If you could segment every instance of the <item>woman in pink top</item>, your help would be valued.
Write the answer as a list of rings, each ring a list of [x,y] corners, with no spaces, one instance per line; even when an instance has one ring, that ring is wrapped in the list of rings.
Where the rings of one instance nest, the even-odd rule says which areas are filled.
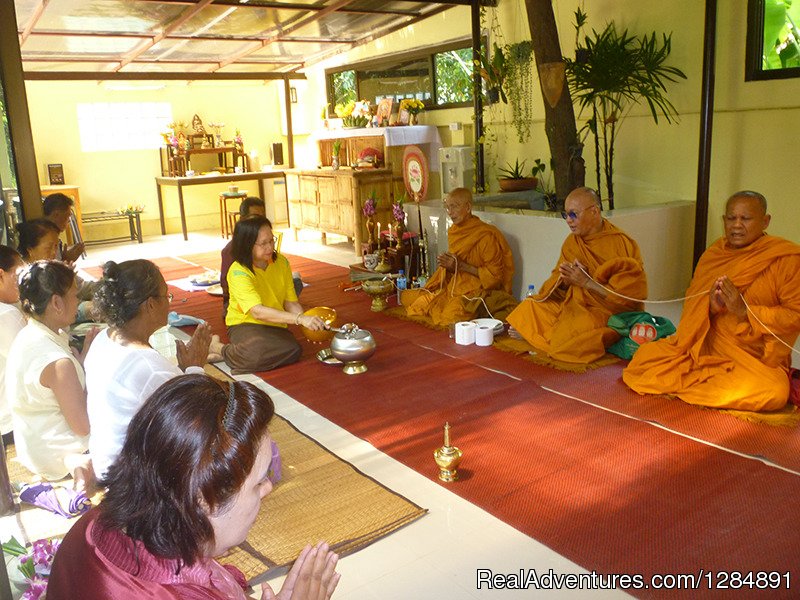
[[[262,499],[273,489],[268,474],[272,457],[271,440],[267,427],[275,411],[270,397],[249,382],[222,382],[205,375],[182,375],[164,384],[150,397],[131,422],[123,449],[103,481],[108,490],[100,506],[83,516],[69,532],[57,552],[47,588],[48,600],[74,599],[91,600],[133,598],[246,600],[243,574],[233,567],[223,567],[213,559],[244,540],[258,514]],[[283,600],[328,600],[340,579],[335,570],[338,558],[324,543],[302,550],[277,597]],[[266,583],[262,587],[262,600],[275,600],[275,592]]]

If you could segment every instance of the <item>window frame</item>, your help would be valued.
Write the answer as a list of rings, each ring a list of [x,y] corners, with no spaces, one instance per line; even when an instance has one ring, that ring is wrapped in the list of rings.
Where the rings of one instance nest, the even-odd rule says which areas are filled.
[[[466,48],[472,48],[472,37],[463,37],[451,40],[445,43],[410,51],[395,53],[390,56],[365,60],[346,64],[333,68],[325,70],[326,91],[328,106],[328,118],[335,118],[333,101],[334,97],[333,88],[333,75],[337,73],[351,70],[355,70],[356,90],[356,98],[361,99],[359,71],[374,70],[387,67],[399,62],[426,59],[429,65],[431,85],[430,93],[432,101],[430,105],[426,104],[425,111],[469,107],[473,106],[473,100],[455,103],[436,104],[436,86],[435,55],[448,51]],[[482,43],[487,44],[486,36],[482,36]]]
[[[792,67],[764,70],[762,65],[764,28],[764,11],[765,7],[764,0],[748,0],[746,47],[745,66],[745,81],[757,81],[796,78],[800,76],[800,67]]]

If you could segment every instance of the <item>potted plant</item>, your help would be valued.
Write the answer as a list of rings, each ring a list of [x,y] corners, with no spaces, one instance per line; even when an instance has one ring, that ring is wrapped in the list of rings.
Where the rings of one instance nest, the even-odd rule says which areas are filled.
[[[614,208],[613,170],[615,145],[621,123],[634,104],[645,103],[656,124],[660,113],[670,122],[677,117],[677,111],[666,95],[667,83],[687,78],[680,69],[666,64],[671,50],[671,36],[664,34],[659,42],[655,33],[637,38],[626,30],[619,32],[612,21],[600,32],[594,30],[580,39],[587,16],[579,9],[576,13],[576,56],[574,60],[566,59],[566,73],[572,95],[578,101],[581,111],[588,110],[591,115],[582,131],[590,132],[594,136],[596,161],[597,189],[601,188],[600,173],[601,159],[606,180],[606,195],[610,209]]]
[[[539,165],[543,168],[545,166],[537,158],[537,164],[533,168],[530,176],[525,169],[526,159],[521,162],[516,158],[514,165],[507,163],[505,167],[497,169],[502,176],[498,178],[501,191],[508,192],[531,190],[536,189],[538,182],[537,176],[541,171]]]
[[[488,56],[488,50],[483,46],[480,58],[480,64],[476,64],[480,69],[480,74],[486,85],[488,101],[492,103],[496,103],[501,100],[505,103],[509,102],[503,88],[507,74],[506,56],[503,50],[494,42],[491,59]]]

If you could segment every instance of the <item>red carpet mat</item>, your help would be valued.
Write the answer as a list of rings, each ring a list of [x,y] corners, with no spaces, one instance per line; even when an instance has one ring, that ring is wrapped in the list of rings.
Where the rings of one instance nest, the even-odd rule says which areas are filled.
[[[619,367],[613,366],[578,375],[543,368],[495,349],[457,346],[442,333],[368,311],[369,298],[359,292],[341,292],[338,287],[348,271],[305,259],[289,258],[309,284],[301,298],[305,305],[323,304],[337,308],[341,322],[353,321],[373,332],[379,346],[366,374],[352,377],[312,357],[319,348],[304,341],[304,359],[300,363],[261,375],[274,386],[432,480],[437,481],[431,452],[440,444],[442,423],[451,422],[455,441],[465,453],[461,480],[448,488],[586,568],[604,573],[673,573],[776,571],[795,577],[800,538],[794,531],[796,521],[791,502],[800,492],[800,477],[657,428],[645,421],[667,422],[679,430],[698,431],[698,437],[719,439],[729,447],[743,447],[776,460],[794,458],[788,450],[785,457],[776,447],[783,443],[797,448],[796,432],[751,423],[663,398],[643,398],[628,391],[619,379]],[[207,319],[222,334],[220,300],[201,292],[176,292],[176,310]],[[541,384],[636,417],[621,416],[543,390]],[[213,268],[218,258],[210,254],[186,259]],[[633,591],[642,597],[675,596],[675,592]],[[793,597],[784,587],[768,592],[771,597]],[[171,278],[189,274],[170,261]],[[709,595],[704,584],[690,596]],[[746,587],[748,598],[766,594]]]

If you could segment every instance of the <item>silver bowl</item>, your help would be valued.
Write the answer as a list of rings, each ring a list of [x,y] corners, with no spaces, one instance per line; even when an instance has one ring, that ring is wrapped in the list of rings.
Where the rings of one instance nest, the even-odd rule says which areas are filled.
[[[374,354],[376,347],[376,342],[369,331],[360,329],[356,326],[349,327],[349,324],[342,327],[340,331],[336,333],[331,341],[331,354],[337,359],[345,363],[343,370],[346,374],[359,374],[368,370],[364,362]]]

